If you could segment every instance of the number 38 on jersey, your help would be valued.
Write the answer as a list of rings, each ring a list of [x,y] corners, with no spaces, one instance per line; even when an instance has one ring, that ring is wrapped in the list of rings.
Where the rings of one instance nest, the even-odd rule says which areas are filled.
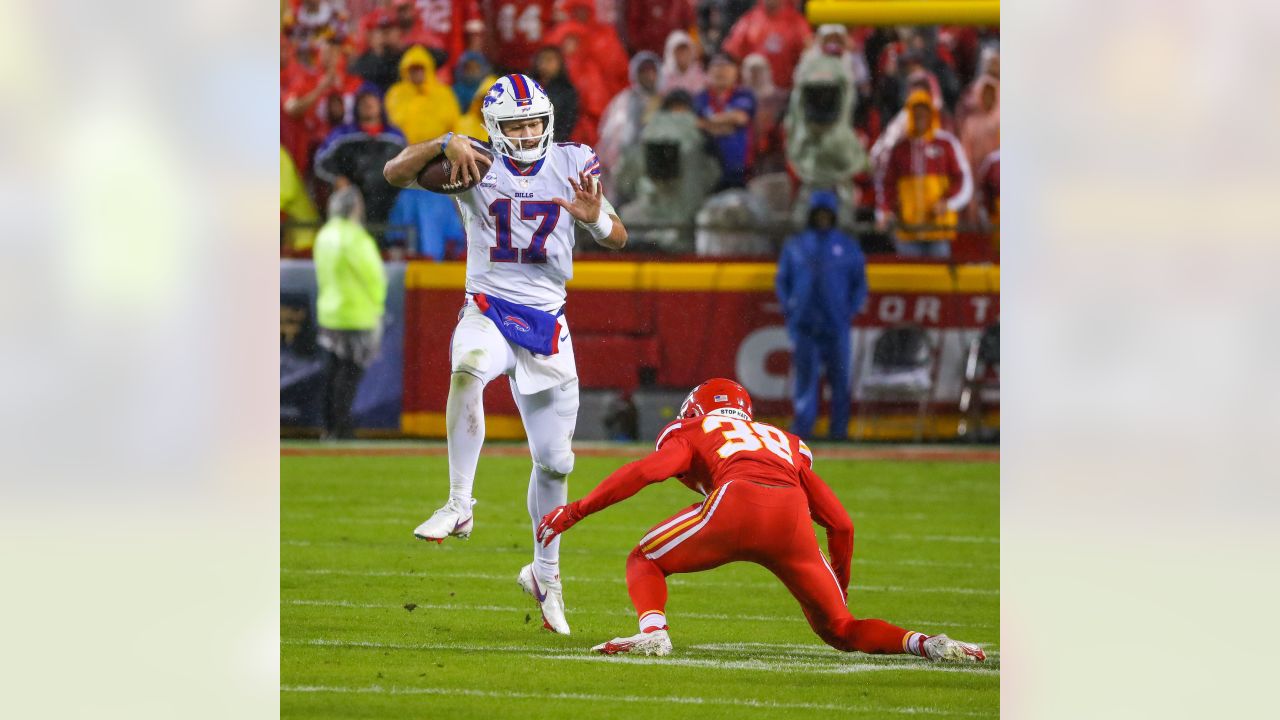
[[[748,422],[738,419],[714,415],[706,415],[703,420],[701,427],[706,434],[720,430],[726,442],[716,450],[720,458],[727,458],[739,452],[749,452],[764,449],[794,465],[791,449],[786,435],[780,429],[758,422]]]

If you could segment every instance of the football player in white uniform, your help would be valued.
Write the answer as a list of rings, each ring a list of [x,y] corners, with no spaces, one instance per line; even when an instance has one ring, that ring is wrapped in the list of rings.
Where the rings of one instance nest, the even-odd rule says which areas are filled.
[[[553,143],[554,109],[544,90],[528,76],[514,74],[499,78],[486,95],[481,110],[494,155],[492,164],[464,137],[449,133],[437,139],[409,146],[384,166],[386,180],[399,187],[415,186],[419,172],[442,153],[451,161],[451,180],[480,183],[454,196],[465,225],[468,244],[465,303],[453,336],[451,352],[452,373],[446,413],[450,492],[448,502],[413,532],[418,538],[441,542],[448,536],[467,538],[474,528],[472,486],[485,432],[482,397],[487,382],[507,374],[526,431],[533,460],[527,502],[532,537],[542,516],[567,502],[567,477],[575,465],[571,444],[579,405],[578,382],[571,338],[563,311],[566,281],[571,278],[575,223],[584,227],[600,245],[617,250],[626,244],[627,232],[600,188],[600,161],[591,147],[575,143]],[[517,582],[540,603],[545,628],[568,635],[559,570],[558,540],[545,548],[534,540],[534,561],[520,570]]]

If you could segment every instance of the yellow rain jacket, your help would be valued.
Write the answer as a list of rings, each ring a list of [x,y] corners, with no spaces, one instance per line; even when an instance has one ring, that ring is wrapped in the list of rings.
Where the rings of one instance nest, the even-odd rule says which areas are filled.
[[[451,88],[437,79],[435,61],[428,51],[418,44],[405,51],[399,63],[400,80],[388,89],[385,99],[385,106],[391,123],[400,128],[410,144],[427,141],[453,130],[461,114],[456,98]],[[424,81],[418,85],[411,83],[409,69],[415,65],[424,66]]]
[[[969,164],[957,137],[939,127],[939,119],[928,92],[916,89],[906,101],[908,125],[906,134],[892,149],[876,183],[877,209],[896,215],[898,222],[898,241],[953,241],[955,237],[958,211],[968,205],[973,193],[973,180]],[[912,108],[917,105],[927,106],[931,113],[930,126],[921,133],[915,128]],[[945,213],[934,213],[934,207],[940,201],[945,201]]]

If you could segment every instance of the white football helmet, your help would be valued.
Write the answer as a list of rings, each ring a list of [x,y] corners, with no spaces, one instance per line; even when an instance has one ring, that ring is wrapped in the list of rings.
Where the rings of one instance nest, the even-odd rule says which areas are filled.
[[[484,124],[495,152],[525,164],[534,163],[546,155],[552,141],[554,125],[554,108],[549,98],[541,86],[531,78],[522,74],[512,74],[501,77],[492,85],[483,101],[481,112]],[[544,119],[544,130],[541,135],[530,138],[511,138],[502,133],[500,122],[540,117]],[[520,139],[533,139],[537,141],[536,147],[520,148]]]

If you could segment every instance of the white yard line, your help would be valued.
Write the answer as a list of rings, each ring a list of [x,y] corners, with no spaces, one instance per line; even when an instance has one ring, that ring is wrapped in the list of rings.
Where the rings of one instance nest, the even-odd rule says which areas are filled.
[[[281,520],[304,521],[317,521],[327,524],[356,525],[375,525],[413,527],[421,523],[421,518],[387,517],[389,516],[365,517],[308,512],[285,511],[281,515]],[[904,513],[882,512],[865,512],[859,512],[855,521],[865,518],[923,521],[928,520],[930,516],[925,513],[914,512]],[[592,532],[627,533],[643,532],[647,528],[596,523],[592,528]],[[484,521],[483,525],[487,529],[514,530],[528,529],[532,531],[531,524],[526,522],[502,522]]]
[[[744,652],[749,653],[772,652],[792,656],[830,657],[834,654],[839,655],[838,651],[826,645],[811,643],[807,644],[789,643],[747,642],[729,642],[725,643],[707,643],[691,645],[687,649],[720,652]],[[988,656],[999,657],[998,645],[992,643],[979,643]],[[907,658],[907,656],[885,656],[884,659],[897,658]]]
[[[495,581],[514,581],[514,576],[490,573],[381,571],[374,570],[364,571],[320,568],[310,569],[291,569],[281,568],[281,574],[328,575],[371,577],[395,577],[461,579],[475,579]],[[944,587],[872,586],[856,585],[851,587],[851,592],[878,592],[983,595],[998,596],[1001,591],[991,589]],[[699,579],[669,579],[668,584],[675,586],[714,587],[728,587],[746,590],[751,589],[784,589],[779,582],[720,581]],[[575,583],[592,583],[625,584],[625,578],[618,577],[604,578],[565,576],[563,581]]]
[[[812,703],[792,703],[763,700],[693,696],[657,696],[572,693],[539,693],[481,690],[466,688],[446,688],[382,686],[353,687],[314,685],[281,685],[281,691],[295,693],[320,693],[463,696],[499,699],[572,700],[595,702],[725,706],[748,708],[851,711],[919,715],[990,717],[990,713],[958,711],[916,706],[893,707]]]
[[[819,674],[842,674],[893,671],[956,673],[984,675],[999,675],[999,669],[972,666],[942,665],[911,657],[912,662],[875,663],[869,662],[835,662],[821,663],[810,660],[775,661],[755,659],[741,660],[724,660],[689,658],[669,658],[646,657],[560,654],[535,656],[550,659],[635,665],[667,665],[728,670],[754,670],[772,672],[786,671]]]
[[[998,544],[1000,541],[999,537],[987,536],[936,535],[895,534],[881,537],[892,540],[915,541],[923,540],[933,542],[989,543]]]
[[[760,615],[701,613],[681,613],[673,617],[703,620],[779,622],[808,623],[802,615]],[[523,607],[509,606],[415,603],[415,609],[448,611],[519,612],[531,612],[536,606],[532,603]],[[381,609],[404,610],[404,606],[395,604],[360,603],[342,600],[293,599],[282,601],[287,605],[368,609]],[[927,628],[936,627],[958,627],[988,629],[994,626],[981,623],[962,623],[905,621],[901,624]],[[612,616],[633,618],[635,614],[632,609],[599,610],[569,608],[568,613]]]
[[[414,539],[409,531],[402,533],[355,540],[311,540],[282,539],[280,544],[292,546],[358,547],[383,547],[408,543],[426,545],[423,541]],[[891,534],[862,538],[863,542],[874,541],[896,542],[901,541],[922,542],[945,542],[999,545],[999,537],[983,536]],[[505,554],[509,553],[530,554],[531,547],[488,546],[467,544],[465,548],[468,552],[485,552]],[[631,550],[630,546],[611,550],[595,550],[580,548],[561,548],[562,553],[616,556],[624,556]],[[431,544],[430,551],[453,551],[462,546],[465,541],[451,542],[440,545]],[[402,527],[412,528],[401,523]]]
[[[999,674],[999,668],[965,665],[940,664],[905,655],[883,655],[846,654],[831,650],[821,655],[770,650],[770,659],[761,657],[729,659],[676,657],[659,658],[638,656],[606,656],[588,653],[584,650],[565,652],[547,648],[433,643],[412,644],[363,641],[352,642],[326,639],[312,639],[303,641],[287,641],[283,644],[389,650],[436,650],[466,652],[493,652],[522,655],[535,659],[615,663],[624,664],[695,667],[725,670],[788,671],[821,674],[843,674],[859,672],[901,671],[924,672],[942,672],[993,675]],[[712,646],[693,646],[689,649],[699,649]],[[743,650],[731,650],[738,653],[752,652]]]

